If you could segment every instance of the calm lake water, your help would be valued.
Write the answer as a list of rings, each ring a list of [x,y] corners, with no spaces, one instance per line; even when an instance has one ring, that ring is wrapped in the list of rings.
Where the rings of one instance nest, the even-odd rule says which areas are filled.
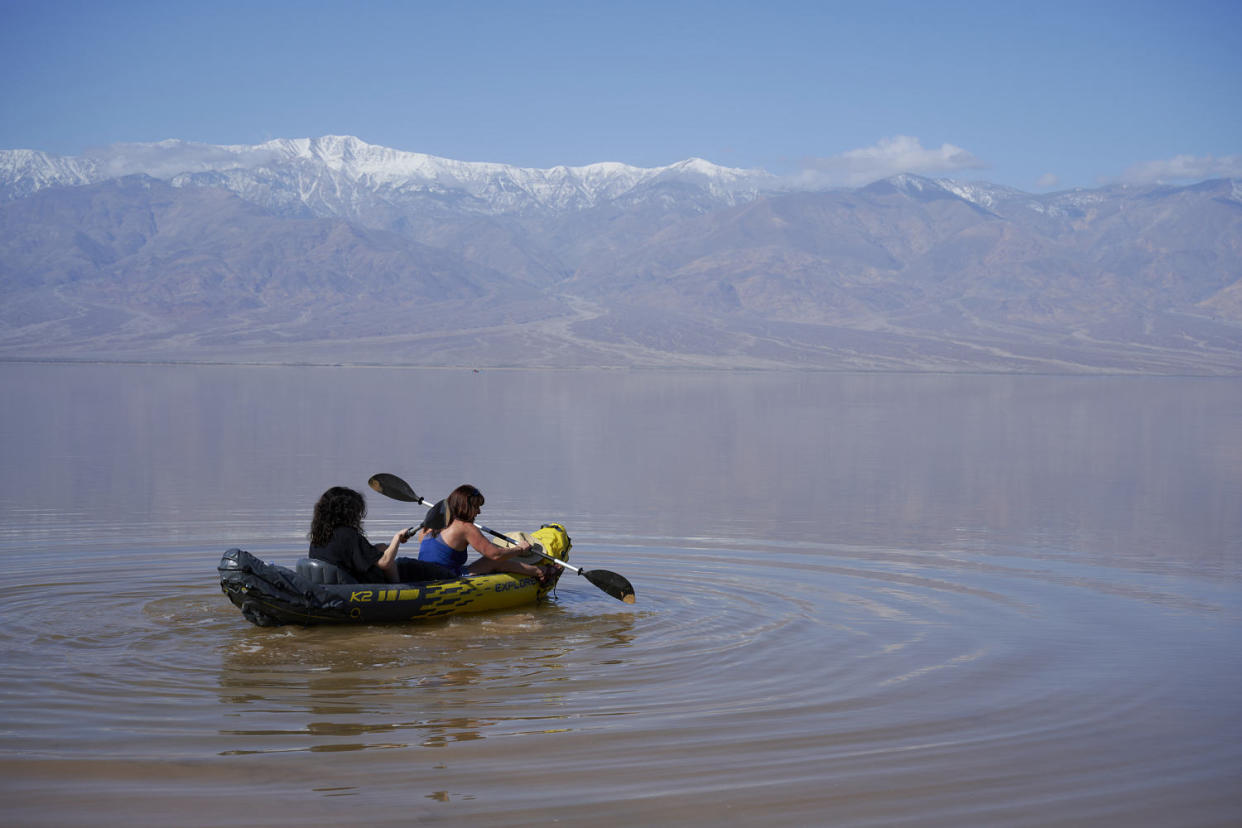
[[[7,825],[667,824],[688,825],[1227,825],[1242,818],[1242,382],[1235,379],[613,372],[524,373],[345,368],[8,365],[0,365],[0,556],[0,781]],[[367,490],[370,535],[382,539],[420,516],[365,489],[369,475],[393,471],[433,499],[468,480],[489,497],[481,520],[507,530],[561,521],[574,537],[573,562],[626,575],[639,597],[627,606],[568,574],[549,605],[419,625],[255,628],[220,594],[215,566],[230,545],[288,565],[303,551],[312,502],[330,484]]]

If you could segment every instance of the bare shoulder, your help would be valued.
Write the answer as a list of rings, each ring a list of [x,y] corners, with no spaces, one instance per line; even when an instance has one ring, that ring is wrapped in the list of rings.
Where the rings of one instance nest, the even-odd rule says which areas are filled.
[[[455,522],[440,532],[440,539],[453,548],[463,548],[467,544],[474,545],[478,539],[482,538],[480,531],[471,523]]]
[[[473,546],[476,542],[484,539],[482,532],[474,523],[461,523],[461,537],[466,538]]]

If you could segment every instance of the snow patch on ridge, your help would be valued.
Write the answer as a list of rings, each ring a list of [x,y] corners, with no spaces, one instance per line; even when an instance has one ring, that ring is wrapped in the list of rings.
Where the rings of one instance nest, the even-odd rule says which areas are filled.
[[[132,174],[144,174],[182,186],[223,186],[249,199],[266,192],[263,203],[284,203],[293,198],[310,204],[318,199],[325,211],[337,209],[330,203],[368,192],[387,198],[408,198],[420,195],[457,193],[474,201],[477,211],[498,212],[525,209],[573,210],[587,208],[624,195],[644,185],[659,182],[687,182],[704,189],[726,203],[753,198],[773,179],[766,172],[725,168],[695,157],[663,167],[641,168],[614,162],[536,169],[489,162],[466,162],[368,144],[356,137],[330,135],[317,138],[277,139],[256,145],[212,145],[176,140],[111,145],[78,158],[59,158],[27,150],[0,152],[0,187],[11,197],[22,197],[48,186],[86,184]]]
[[[59,156],[34,150],[19,149],[0,152],[0,201],[24,197],[45,188],[55,186],[80,186],[102,180],[94,164],[86,159]]]

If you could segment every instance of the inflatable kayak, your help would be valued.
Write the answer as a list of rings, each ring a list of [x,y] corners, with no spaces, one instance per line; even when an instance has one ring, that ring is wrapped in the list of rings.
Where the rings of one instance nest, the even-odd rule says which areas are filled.
[[[407,583],[360,584],[336,566],[310,558],[300,558],[293,569],[268,563],[236,547],[225,552],[218,567],[222,590],[248,621],[262,627],[285,624],[368,623],[419,621],[452,615],[505,609],[542,601],[558,581],[562,568],[554,567],[550,579],[542,584],[535,577],[506,573],[469,576],[455,579]],[[550,524],[526,536],[548,556],[567,561],[571,543],[563,527]]]

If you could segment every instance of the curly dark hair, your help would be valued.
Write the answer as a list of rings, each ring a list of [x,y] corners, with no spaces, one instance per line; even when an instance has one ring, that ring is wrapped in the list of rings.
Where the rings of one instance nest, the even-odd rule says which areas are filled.
[[[362,532],[362,521],[366,514],[366,501],[359,492],[346,487],[336,486],[325,491],[315,505],[308,538],[312,546],[326,546],[330,540],[335,529],[342,526],[350,527]]]

